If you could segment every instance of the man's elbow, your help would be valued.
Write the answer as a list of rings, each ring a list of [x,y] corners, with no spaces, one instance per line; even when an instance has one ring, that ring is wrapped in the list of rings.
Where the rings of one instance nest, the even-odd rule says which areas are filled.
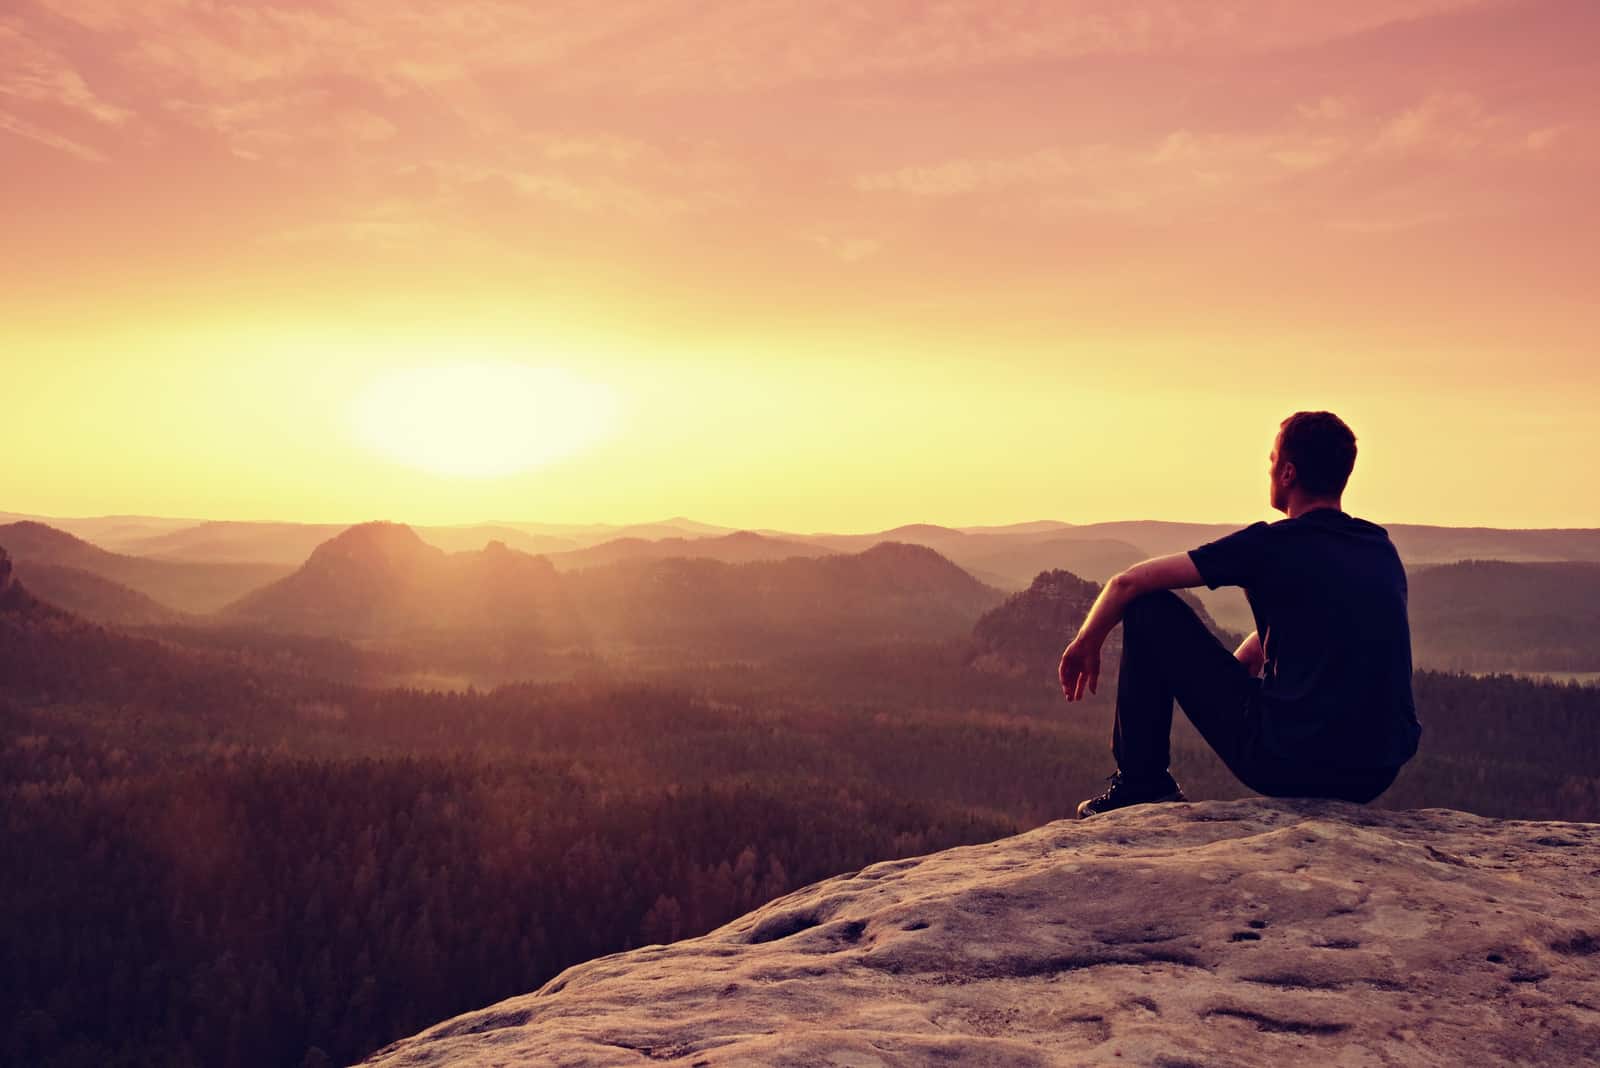
[[[1135,568],[1116,573],[1108,580],[1107,585],[1110,592],[1121,600],[1125,601],[1130,600],[1147,591],[1148,587],[1141,579]]]

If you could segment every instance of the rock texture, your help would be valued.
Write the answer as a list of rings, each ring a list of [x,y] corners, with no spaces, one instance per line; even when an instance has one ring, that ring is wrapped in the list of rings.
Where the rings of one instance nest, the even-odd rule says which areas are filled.
[[[1333,802],[1251,800],[1146,806],[1083,821],[1058,821],[1009,839],[874,865],[803,888],[701,937],[615,954],[570,968],[536,992],[452,1019],[377,1052],[365,1063],[385,1068],[424,1065],[829,1065],[857,1067],[934,1064],[1014,1066],[1104,1064],[1183,1066],[1582,1064],[1600,1061],[1600,825],[1489,820],[1443,809],[1390,813]]]

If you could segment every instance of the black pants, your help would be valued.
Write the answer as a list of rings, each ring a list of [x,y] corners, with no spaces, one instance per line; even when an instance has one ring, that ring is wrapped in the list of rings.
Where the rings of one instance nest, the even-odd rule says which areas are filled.
[[[1209,630],[1188,605],[1169,589],[1143,595],[1130,602],[1123,617],[1123,642],[1113,734],[1113,754],[1122,773],[1129,779],[1158,778],[1168,771],[1173,702],[1175,697],[1197,730],[1240,781],[1257,793],[1273,796],[1328,797],[1363,803],[1373,800],[1393,783],[1398,769],[1341,769],[1291,762],[1264,751],[1260,744],[1260,682]]]

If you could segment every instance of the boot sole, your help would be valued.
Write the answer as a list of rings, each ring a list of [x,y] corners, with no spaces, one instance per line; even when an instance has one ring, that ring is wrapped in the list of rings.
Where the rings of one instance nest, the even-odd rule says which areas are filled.
[[[1167,795],[1125,805],[1120,805],[1110,809],[1100,810],[1086,810],[1091,803],[1090,799],[1080,803],[1077,809],[1077,817],[1082,819],[1112,811],[1135,807],[1139,805],[1172,802],[1184,802],[1188,800],[1180,790]]]

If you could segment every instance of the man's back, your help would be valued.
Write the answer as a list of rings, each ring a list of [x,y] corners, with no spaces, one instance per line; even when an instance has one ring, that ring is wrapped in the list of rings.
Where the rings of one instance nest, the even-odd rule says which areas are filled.
[[[1233,584],[1245,588],[1266,656],[1260,690],[1263,746],[1285,759],[1339,768],[1396,768],[1415,753],[1420,732],[1413,705],[1406,577],[1402,563],[1384,528],[1327,506],[1273,523],[1260,522],[1190,551],[1190,557],[1210,588]]]

